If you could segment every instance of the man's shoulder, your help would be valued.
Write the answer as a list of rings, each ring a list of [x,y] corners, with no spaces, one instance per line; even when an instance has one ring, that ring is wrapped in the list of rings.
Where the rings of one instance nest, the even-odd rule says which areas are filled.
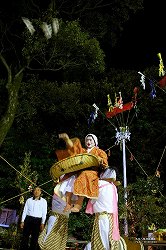
[[[42,197],[40,198],[43,202],[47,202],[48,201],[44,198]]]

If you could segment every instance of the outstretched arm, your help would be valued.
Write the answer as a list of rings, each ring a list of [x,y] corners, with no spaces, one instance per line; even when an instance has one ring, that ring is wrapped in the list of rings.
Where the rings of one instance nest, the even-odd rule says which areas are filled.
[[[66,144],[67,149],[68,148],[72,148],[73,146],[73,142],[72,141],[66,133],[61,133],[60,135],[59,133],[59,138],[64,140]]]

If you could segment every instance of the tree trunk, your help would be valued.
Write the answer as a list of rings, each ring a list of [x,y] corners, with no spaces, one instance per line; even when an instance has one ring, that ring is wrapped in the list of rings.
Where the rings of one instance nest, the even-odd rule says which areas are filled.
[[[6,86],[6,87],[8,91],[8,103],[5,114],[1,117],[0,122],[0,146],[1,146],[5,138],[13,123],[17,109],[18,101],[18,97],[19,91],[21,84],[23,76],[23,72],[24,68],[23,68],[13,77],[12,78],[12,73],[8,65],[2,55],[0,53],[0,59],[4,65],[7,70],[8,76],[8,80]]]
[[[7,109],[5,113],[1,118],[0,123],[0,144],[1,146],[5,138],[13,123],[15,115],[17,110],[18,100],[18,96],[19,90],[22,80],[22,74],[20,75],[15,77],[12,83],[8,89],[8,96],[9,100],[8,101],[8,105]]]

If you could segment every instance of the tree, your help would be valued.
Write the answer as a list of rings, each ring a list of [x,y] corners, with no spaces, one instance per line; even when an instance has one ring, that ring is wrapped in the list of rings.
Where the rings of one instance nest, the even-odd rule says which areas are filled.
[[[48,41],[47,40],[44,35],[38,27],[39,32],[35,36],[31,36],[27,30],[26,34],[25,45],[23,49],[23,58],[20,57],[20,61],[18,65],[10,67],[10,57],[8,64],[1,52],[0,59],[3,64],[6,68],[7,72],[7,76],[5,81],[2,81],[6,87],[8,99],[7,107],[5,113],[1,114],[0,127],[0,145],[1,145],[7,133],[12,125],[15,115],[17,108],[19,91],[22,81],[24,72],[24,77],[28,69],[37,71],[50,71],[54,72],[62,70],[68,75],[76,73],[74,79],[81,71],[81,76],[87,72],[87,76],[89,74],[94,75],[92,74],[100,73],[104,71],[104,55],[96,39],[90,39],[87,33],[82,32],[77,22],[68,22],[62,24],[59,34]],[[34,67],[40,67],[37,69]]]

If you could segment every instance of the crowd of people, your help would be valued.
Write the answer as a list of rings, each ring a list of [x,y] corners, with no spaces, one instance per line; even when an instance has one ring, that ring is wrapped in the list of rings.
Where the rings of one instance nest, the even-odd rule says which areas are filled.
[[[85,148],[82,146],[79,138],[71,138],[65,133],[59,135],[59,139],[65,143],[64,148],[58,149],[55,151],[58,161],[63,160],[71,156],[75,156],[86,153],[97,157],[98,161],[98,166],[89,166],[88,168],[61,175],[57,184],[54,189],[52,200],[52,207],[50,215],[46,222],[47,208],[47,201],[41,197],[41,191],[40,187],[36,187],[33,192],[33,196],[26,201],[22,216],[21,225],[20,225],[23,230],[23,236],[20,249],[47,250],[65,250],[68,236],[68,224],[70,213],[79,213],[81,209],[85,197],[89,199],[84,213],[94,214],[94,221],[91,238],[91,242],[86,245],[84,250],[119,250],[119,244],[120,238],[118,216],[118,199],[117,188],[114,183],[116,179],[116,171],[109,167],[107,155],[98,145],[98,138],[93,134],[88,134],[85,138]],[[29,243],[30,248],[27,247]]]

